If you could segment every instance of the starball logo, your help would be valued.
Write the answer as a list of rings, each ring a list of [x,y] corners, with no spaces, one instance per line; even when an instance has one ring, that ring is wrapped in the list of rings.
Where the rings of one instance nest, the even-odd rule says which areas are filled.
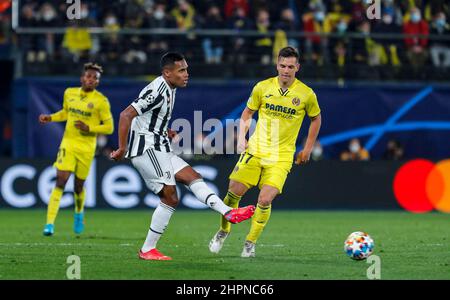
[[[431,211],[435,209],[441,212],[450,213],[450,159],[443,160],[439,162],[435,163],[431,161],[423,159],[416,159],[408,162],[401,166],[394,177],[393,188],[394,194],[400,206],[408,211],[416,213],[423,213]]]

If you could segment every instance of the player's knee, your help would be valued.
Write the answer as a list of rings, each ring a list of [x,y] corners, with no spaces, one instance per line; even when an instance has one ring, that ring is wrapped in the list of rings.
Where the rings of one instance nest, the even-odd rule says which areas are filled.
[[[56,187],[61,188],[59,189],[64,189],[67,182],[68,178],[61,177],[57,177],[56,182]]]
[[[201,179],[203,178],[199,173],[194,170],[192,175],[192,179],[195,180]]]
[[[231,180],[229,184],[229,188],[228,190],[232,192],[234,194],[239,196],[243,196],[246,192],[248,189],[244,184]]]
[[[259,195],[258,200],[258,204],[263,207],[267,207],[267,206],[271,205],[273,198],[268,195]]]
[[[75,193],[78,194],[82,193],[83,189],[83,184],[77,185],[79,184],[76,184],[74,190]]]
[[[168,205],[175,208],[178,205],[179,201],[178,196],[177,198],[176,186],[168,186],[166,184],[159,194],[162,199],[163,202]]]

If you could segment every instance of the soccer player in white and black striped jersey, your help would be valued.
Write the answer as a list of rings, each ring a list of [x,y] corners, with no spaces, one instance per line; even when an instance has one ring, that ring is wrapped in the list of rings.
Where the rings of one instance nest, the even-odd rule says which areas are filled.
[[[222,200],[207,186],[200,175],[182,159],[172,152],[169,138],[177,134],[168,128],[174,106],[176,89],[186,87],[188,80],[188,66],[183,55],[173,52],[168,52],[161,59],[161,64],[162,75],[155,79],[140,92],[139,97],[120,114],[118,134],[119,140],[119,148],[111,153],[111,160],[120,160],[125,157],[130,158],[132,163],[142,176],[148,188],[160,197],[161,201],[153,213],[150,228],[143,246],[139,252],[139,258],[146,260],[170,260],[171,258],[158,251],[156,247],[158,240],[165,230],[174,211],[179,201],[176,191],[176,181],[189,187],[198,200],[204,203],[214,210],[220,213],[231,223],[238,223],[250,218],[253,214],[255,209],[253,205],[234,209],[224,204]],[[127,146],[127,138],[130,131],[129,142]]]

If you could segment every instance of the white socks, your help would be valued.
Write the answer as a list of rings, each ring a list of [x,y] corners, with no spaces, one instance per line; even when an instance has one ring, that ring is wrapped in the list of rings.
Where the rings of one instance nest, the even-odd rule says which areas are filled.
[[[141,251],[145,253],[155,248],[159,239],[164,232],[175,209],[161,202],[160,201],[152,216],[150,228],[148,234]],[[223,215],[233,209],[223,203],[223,201],[211,190],[201,178],[192,182],[189,188],[193,192],[197,199],[208,205],[212,209]]]
[[[224,204],[222,200],[212,191],[202,179],[197,179],[192,182],[189,186],[190,190],[193,192],[197,199],[209,206],[212,209],[218,212],[223,215],[234,208],[232,208]]]
[[[147,252],[152,249],[156,248],[156,245],[159,239],[164,232],[175,209],[161,202],[160,202],[154,212],[152,216],[150,228],[146,239],[142,248],[141,247],[142,252]]]

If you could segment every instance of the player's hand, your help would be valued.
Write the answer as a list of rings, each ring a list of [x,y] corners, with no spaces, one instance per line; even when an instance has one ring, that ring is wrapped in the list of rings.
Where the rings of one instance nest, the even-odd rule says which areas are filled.
[[[311,152],[309,152],[302,150],[304,151],[301,151],[297,154],[295,162],[296,165],[300,165],[308,163],[310,159]]]
[[[168,136],[171,141],[172,139],[172,142],[177,143],[180,139],[179,135],[178,134],[175,130],[169,129],[168,130]]]
[[[51,122],[51,116],[49,115],[42,114],[40,115],[39,116],[39,121],[41,124],[45,124],[46,123]]]
[[[120,148],[116,150],[111,152],[110,156],[110,160],[111,159],[115,161],[119,161],[123,159],[126,153],[126,149],[122,149]]]
[[[243,140],[239,140],[237,146],[237,154],[241,154],[241,153],[245,152],[248,147],[248,144],[246,139],[241,139]]]
[[[80,130],[87,133],[89,132],[89,126],[83,122],[79,120],[78,120],[76,121],[75,122],[75,127]]]

